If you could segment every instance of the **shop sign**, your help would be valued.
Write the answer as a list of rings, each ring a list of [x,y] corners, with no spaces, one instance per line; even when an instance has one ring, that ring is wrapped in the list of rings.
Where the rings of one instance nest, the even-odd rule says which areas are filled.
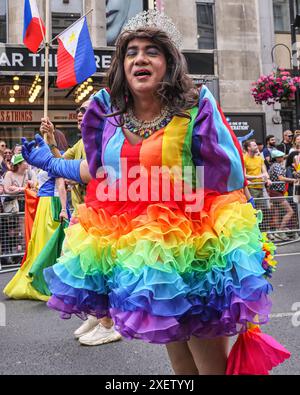
[[[0,110],[0,123],[6,123],[10,124],[17,123],[40,123],[43,116],[43,110]],[[55,111],[51,110],[47,113],[52,122],[57,123],[62,123],[66,122],[71,123],[77,122],[77,116],[76,112],[67,110],[63,111],[64,110]]]
[[[45,56],[43,51],[35,54],[28,51],[27,48],[20,46],[13,46],[3,44],[5,45],[0,45],[0,66],[1,74],[25,74],[30,75],[39,73],[43,76],[43,71],[45,64]],[[189,73],[193,75],[214,75],[214,53],[203,53],[199,51],[182,51],[187,61]],[[102,48],[100,49],[94,49],[95,58],[97,67],[97,71],[96,75],[104,75],[110,67],[115,48]],[[50,75],[55,75],[57,68],[57,48],[51,48],[49,58],[49,71]]]
[[[259,113],[259,114],[248,113],[246,114],[226,114],[226,118],[232,129],[237,137],[243,137],[247,135],[253,131],[251,139],[255,139],[262,142],[265,140],[266,126],[265,114]]]

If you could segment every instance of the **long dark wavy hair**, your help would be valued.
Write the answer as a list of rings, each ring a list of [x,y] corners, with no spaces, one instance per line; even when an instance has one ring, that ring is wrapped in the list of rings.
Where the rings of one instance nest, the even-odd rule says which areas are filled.
[[[166,33],[157,28],[148,27],[132,31],[125,31],[119,37],[116,44],[116,52],[111,65],[107,78],[107,84],[110,90],[112,113],[107,115],[108,117],[121,115],[121,126],[124,122],[123,115],[128,109],[133,106],[133,98],[127,83],[124,68],[124,62],[127,49],[129,42],[135,39],[148,39],[161,48],[165,56],[167,63],[167,70],[164,78],[157,91],[157,95],[161,102],[162,106],[168,106],[172,111],[172,115],[177,115],[183,117],[190,118],[186,111],[197,105],[199,101],[199,93],[195,87],[192,80],[187,74],[187,65],[184,57],[172,42]]]

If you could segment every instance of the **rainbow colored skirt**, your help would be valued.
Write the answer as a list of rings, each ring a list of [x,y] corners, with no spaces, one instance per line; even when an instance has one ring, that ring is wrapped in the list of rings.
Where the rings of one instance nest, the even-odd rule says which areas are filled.
[[[273,245],[269,243],[259,230],[260,214],[247,201],[242,191],[236,191],[226,194],[206,193],[202,211],[192,215],[186,213],[181,202],[117,202],[109,204],[100,202],[96,199],[97,180],[93,180],[89,185],[86,204],[79,206],[79,223],[67,229],[63,255],[55,265],[45,270],[44,274],[52,295],[48,303],[49,307],[60,311],[62,318],[69,318],[74,314],[84,319],[89,315],[100,317],[107,316],[112,318],[118,331],[126,338],[160,344],[187,340],[192,336],[203,338],[212,338],[218,336],[230,336],[246,332],[249,324],[266,324],[272,307],[269,297],[272,287],[268,280],[276,264],[273,258]]]

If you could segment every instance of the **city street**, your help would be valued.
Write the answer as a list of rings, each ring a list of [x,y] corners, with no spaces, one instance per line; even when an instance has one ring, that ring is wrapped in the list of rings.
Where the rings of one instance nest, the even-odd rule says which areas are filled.
[[[1,352],[0,369],[0,375],[13,374],[40,374],[47,375],[51,374],[100,375],[167,375],[172,373],[164,346],[146,344],[139,341],[125,341],[94,347],[82,347],[73,337],[73,332],[82,322],[76,318],[66,321],[61,320],[58,314],[48,309],[44,303],[29,301],[15,301],[7,300],[1,293],[0,303],[4,303],[6,310],[6,327],[0,327],[0,348]],[[271,323],[264,327],[265,332],[273,336],[287,348],[292,354],[291,359],[279,367],[273,370],[272,374],[283,375],[295,375],[300,374],[300,317],[294,317],[295,322],[299,321],[299,327],[292,326],[292,305],[299,302],[298,311],[300,311],[300,255],[289,255],[278,258],[280,265],[272,280],[275,290],[273,294],[273,309]],[[299,251],[299,244],[278,249],[279,254],[291,254],[295,251]],[[0,274],[0,286],[2,290],[13,274]]]

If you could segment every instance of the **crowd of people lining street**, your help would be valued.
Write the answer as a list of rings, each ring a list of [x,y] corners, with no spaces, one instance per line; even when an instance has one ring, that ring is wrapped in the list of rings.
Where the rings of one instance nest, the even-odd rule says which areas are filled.
[[[297,230],[298,229],[297,210],[297,197],[299,194],[300,164],[300,130],[293,131],[287,130],[283,132],[283,141],[276,145],[275,135],[267,135],[265,145],[261,142],[254,140],[248,140],[243,145],[246,177],[249,183],[248,188],[250,193],[255,200],[256,207],[262,211],[264,220],[261,226],[263,231],[268,232],[269,239],[276,241],[285,241],[299,237]]]

